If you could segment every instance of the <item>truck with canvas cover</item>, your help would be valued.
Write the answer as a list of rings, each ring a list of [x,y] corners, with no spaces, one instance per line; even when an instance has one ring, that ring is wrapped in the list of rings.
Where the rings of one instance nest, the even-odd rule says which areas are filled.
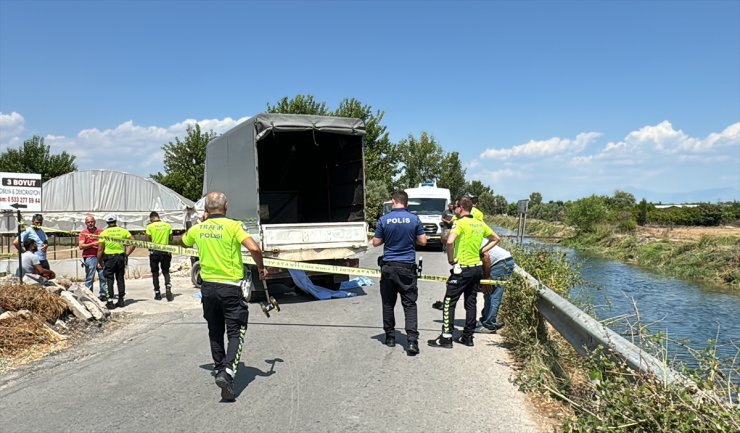
[[[436,182],[421,182],[418,187],[405,189],[405,191],[408,195],[408,209],[419,217],[428,240],[428,245],[436,244],[441,248],[443,247],[441,237],[443,229],[442,224],[442,216],[451,200],[449,189],[436,187]]]
[[[213,191],[225,192],[228,200],[228,217],[242,221],[245,229],[256,238],[266,258],[358,267],[358,253],[366,252],[368,227],[365,221],[365,185],[363,143],[366,127],[360,119],[306,115],[260,114],[247,120],[209,142],[207,146],[203,194]],[[349,278],[345,275],[317,274],[315,283],[328,287],[337,287],[340,282]],[[290,278],[286,269],[269,268],[268,283]],[[253,294],[259,296],[264,287],[261,281],[253,277]],[[199,279],[199,265],[193,265],[193,282]]]

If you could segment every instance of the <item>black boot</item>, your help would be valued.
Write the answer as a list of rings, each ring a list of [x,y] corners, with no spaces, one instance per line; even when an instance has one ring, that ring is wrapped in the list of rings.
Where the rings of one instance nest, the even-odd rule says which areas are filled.
[[[216,385],[221,389],[221,396],[224,401],[230,402],[235,400],[235,393],[233,387],[233,378],[224,370],[222,370],[217,373],[215,380]]]
[[[125,296],[119,295],[117,304],[116,305],[117,308],[122,308],[125,306],[124,297]]]
[[[473,336],[466,337],[465,335],[462,335],[455,340],[456,342],[464,345],[470,347],[474,347]]]
[[[161,300],[162,298],[161,294],[159,290],[155,290],[155,294],[154,299],[157,300]]]
[[[115,309],[116,307],[112,300],[110,299],[108,299],[106,303],[106,308],[109,310]]]
[[[414,356],[420,353],[418,343],[417,341],[411,341],[409,342],[408,343],[407,350],[407,354],[410,356]]]
[[[172,302],[174,298],[174,297],[171,290],[171,287],[168,283],[166,286],[166,295],[165,295],[168,302]]]

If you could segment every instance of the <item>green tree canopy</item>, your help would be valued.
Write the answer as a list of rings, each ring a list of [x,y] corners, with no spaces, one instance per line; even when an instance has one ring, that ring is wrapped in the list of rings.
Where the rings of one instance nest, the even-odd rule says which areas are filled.
[[[376,180],[381,182],[389,189],[393,179],[398,172],[398,152],[396,146],[390,141],[386,126],[382,124],[384,113],[378,110],[374,112],[369,105],[363,105],[355,98],[342,100],[338,108],[334,113],[335,116],[357,118],[364,121],[366,130],[365,141],[365,174],[367,180]]]
[[[492,209],[491,214],[505,214],[508,210],[508,204],[506,198],[501,195],[494,195],[493,198]]]
[[[458,152],[451,152],[446,154],[442,162],[442,168],[437,187],[449,189],[453,199],[463,194],[467,184],[465,178],[466,171],[463,167]]]
[[[480,197],[484,194],[488,194],[492,197],[494,195],[493,191],[490,187],[485,185],[479,180],[473,180],[467,185],[465,193],[478,197],[480,202]]]
[[[443,157],[443,149],[436,141],[434,137],[426,132],[422,132],[418,139],[409,133],[407,138],[400,141],[398,145],[399,159],[403,166],[399,183],[405,188],[415,187],[423,181],[435,181],[439,180],[441,174]]]
[[[607,199],[607,204],[610,208],[614,210],[631,211],[636,205],[636,200],[633,194],[629,193],[619,190],[614,192],[613,196]]]
[[[177,136],[174,143],[170,142],[162,146],[164,153],[164,173],[152,174],[151,178],[165,186],[194,201],[199,199],[202,195],[204,177],[206,150],[206,144],[218,135],[213,131],[201,132],[200,124],[196,124],[187,127],[187,135],[182,142]]]
[[[532,192],[530,195],[529,200],[528,207],[531,208],[538,205],[542,203],[542,197],[541,193],[537,192]]]
[[[566,223],[575,227],[579,232],[593,232],[597,224],[605,221],[608,214],[608,209],[606,203],[606,198],[602,196],[592,195],[592,196],[580,199],[568,204],[566,208],[566,214],[565,219]]]
[[[8,149],[0,155],[0,167],[2,167],[2,171],[22,173],[36,173],[41,174],[42,182],[67,173],[77,170],[75,162],[76,156],[67,154],[66,150],[58,154],[51,154],[50,145],[45,145],[43,137],[33,135],[31,139],[25,140],[22,146],[17,149]]]
[[[637,216],[636,220],[637,224],[641,226],[645,225],[648,221],[649,210],[650,208],[648,203],[644,197],[640,202],[638,208]]]
[[[331,113],[326,107],[326,103],[315,101],[314,97],[310,95],[300,95],[300,94],[290,99],[284,97],[278,101],[275,105],[267,104],[267,112],[270,113],[295,114],[303,114],[329,116]]]

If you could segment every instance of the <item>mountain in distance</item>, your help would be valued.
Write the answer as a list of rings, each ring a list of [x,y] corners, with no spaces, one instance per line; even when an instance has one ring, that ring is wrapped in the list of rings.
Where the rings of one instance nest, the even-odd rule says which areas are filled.
[[[658,192],[632,187],[626,187],[623,191],[633,194],[638,202],[644,198],[649,202],[653,203],[674,204],[703,202],[710,203],[740,201],[740,189],[727,187],[684,192]]]

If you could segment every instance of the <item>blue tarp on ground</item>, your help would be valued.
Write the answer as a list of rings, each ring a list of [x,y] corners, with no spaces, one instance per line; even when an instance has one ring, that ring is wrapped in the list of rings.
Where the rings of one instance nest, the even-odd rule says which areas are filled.
[[[350,292],[345,290],[359,287],[363,285],[367,285],[367,280],[360,280],[367,277],[360,277],[354,280],[349,280],[354,282],[340,286],[340,290],[333,290],[323,287],[315,285],[308,277],[304,271],[289,269],[289,272],[294,283],[302,290],[320,300],[324,300],[334,298],[343,298],[356,296],[356,293]],[[367,279],[371,283],[372,285],[372,280]]]

